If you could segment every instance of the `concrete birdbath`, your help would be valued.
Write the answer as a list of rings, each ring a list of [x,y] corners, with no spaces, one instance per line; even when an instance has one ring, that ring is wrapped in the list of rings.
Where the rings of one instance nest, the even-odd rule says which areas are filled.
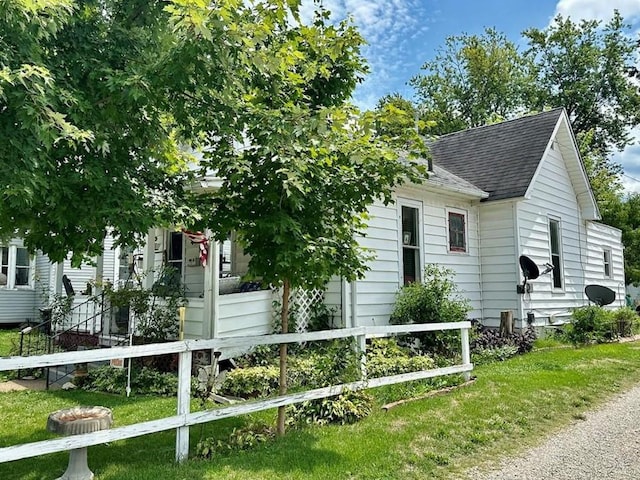
[[[94,432],[111,428],[113,420],[112,413],[110,409],[98,406],[91,407],[75,407],[57,411],[49,415],[47,422],[47,430],[67,436]],[[95,476],[88,467],[87,460],[87,447],[82,447],[70,451],[69,463],[66,472],[57,480],[92,480]]]

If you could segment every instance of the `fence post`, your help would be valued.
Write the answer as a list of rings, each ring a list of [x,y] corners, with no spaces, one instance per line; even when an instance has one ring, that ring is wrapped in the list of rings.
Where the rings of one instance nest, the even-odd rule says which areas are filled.
[[[356,336],[357,346],[357,351],[360,356],[361,376],[362,381],[367,379],[366,353],[366,330],[363,329],[362,334]]]
[[[191,378],[192,352],[188,350],[179,353],[178,382],[178,396],[177,415],[186,415],[190,413],[191,387]],[[189,426],[182,426],[177,429],[176,436],[176,462],[182,462],[188,458],[189,446]]]
[[[461,336],[462,358],[462,362],[465,366],[471,363],[470,353],[469,332],[469,328],[461,328]],[[471,377],[470,371],[469,373],[468,371],[463,374],[465,381],[469,381]]]

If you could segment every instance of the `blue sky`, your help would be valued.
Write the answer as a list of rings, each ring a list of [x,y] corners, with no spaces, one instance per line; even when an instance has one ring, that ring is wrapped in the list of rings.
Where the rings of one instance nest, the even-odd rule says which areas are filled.
[[[640,30],[640,0],[323,0],[324,6],[332,12],[335,18],[343,18],[350,13],[368,43],[363,53],[370,63],[371,72],[363,84],[357,88],[354,98],[355,103],[362,108],[373,108],[380,97],[389,93],[398,92],[410,98],[414,91],[406,84],[412,77],[418,74],[425,61],[432,59],[437,48],[443,44],[445,37],[462,33],[474,34],[483,32],[486,27],[494,27],[516,43],[520,42],[520,33],[529,27],[545,28],[558,12],[575,19],[597,19],[607,21],[616,7],[626,20],[633,24],[635,30]],[[635,145],[616,155],[615,160],[623,164],[626,175],[623,179],[627,190],[640,192],[640,145]],[[640,140],[640,128],[636,133]],[[305,2],[306,7],[310,8],[310,3]]]

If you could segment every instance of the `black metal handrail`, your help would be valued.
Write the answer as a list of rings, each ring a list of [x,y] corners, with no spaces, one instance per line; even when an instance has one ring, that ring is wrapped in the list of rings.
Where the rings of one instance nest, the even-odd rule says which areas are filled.
[[[58,315],[50,310],[42,310],[43,316],[49,317],[36,325],[24,328],[20,333],[20,356],[27,356],[46,353],[54,353],[69,350],[76,350],[80,347],[97,347],[99,343],[99,335],[103,332],[105,315],[110,315],[112,309],[111,305],[105,305],[105,297],[103,293],[85,301]],[[62,375],[59,374],[60,367],[52,367],[45,370],[47,388],[52,384],[70,375],[72,371],[65,367]],[[69,326],[65,326],[73,319],[78,320]],[[19,377],[21,372],[17,372]]]

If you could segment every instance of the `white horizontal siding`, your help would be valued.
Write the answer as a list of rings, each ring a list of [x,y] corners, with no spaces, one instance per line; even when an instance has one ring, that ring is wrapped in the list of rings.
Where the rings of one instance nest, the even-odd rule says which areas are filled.
[[[533,290],[531,294],[523,296],[521,317],[531,310],[536,316],[536,324],[553,323],[556,316],[568,315],[572,309],[588,303],[584,291],[585,285],[592,282],[598,265],[602,267],[602,246],[595,246],[599,242],[603,242],[602,235],[596,235],[596,228],[590,235],[595,238],[590,239],[587,226],[589,222],[584,221],[580,206],[571,179],[560,150],[550,149],[541,163],[538,173],[530,190],[530,197],[518,203],[519,238],[521,247],[521,254],[527,255],[542,269],[545,263],[551,263],[549,224],[549,218],[560,220],[562,249],[563,289],[553,289],[553,277],[550,272],[531,282]],[[623,269],[620,241],[611,238],[611,243],[607,243],[615,254],[614,271]],[[611,280],[612,285],[617,281]]]
[[[461,291],[461,295],[471,301],[473,311],[468,315],[472,318],[481,317],[482,299],[480,280],[479,242],[478,229],[478,207],[471,202],[444,195],[436,195],[413,189],[400,189],[397,194],[398,199],[418,202],[422,205],[423,249],[423,264],[435,264],[451,269],[455,274],[454,280]],[[387,325],[400,287],[400,244],[398,226],[400,221],[398,205],[392,204],[387,206],[377,203],[369,209],[370,218],[366,236],[358,239],[361,245],[374,251],[376,258],[370,264],[370,269],[363,280],[357,281],[357,325]],[[452,253],[448,252],[447,227],[447,211],[450,208],[466,212],[467,230],[467,253]]]
[[[0,288],[0,324],[5,324],[20,323],[28,321],[39,321],[39,314],[37,310],[36,297],[36,292],[32,289],[12,289]]]
[[[333,325],[336,327],[342,327],[346,326],[343,317],[342,279],[338,277],[333,277],[327,284],[325,288],[324,299],[324,304],[330,308],[333,313]]]
[[[482,282],[483,322],[490,326],[498,326],[501,311],[512,310],[516,314],[518,307],[518,301],[516,291],[516,286],[519,281],[519,274],[517,268],[517,258],[515,233],[514,206],[512,202],[504,202],[494,204],[488,203],[480,205],[480,255]]]
[[[274,320],[273,305],[273,294],[271,290],[260,290],[262,291],[237,293],[219,296],[219,323],[218,336],[222,337],[266,334],[272,332]]]
[[[587,241],[586,249],[585,284],[598,284],[610,288],[616,292],[616,301],[611,305],[620,307],[625,305],[624,295],[625,291],[624,284],[625,280],[624,273],[624,254],[621,239],[621,232],[615,228],[595,222],[586,222]],[[611,278],[605,277],[603,249],[609,249],[611,253]]]

